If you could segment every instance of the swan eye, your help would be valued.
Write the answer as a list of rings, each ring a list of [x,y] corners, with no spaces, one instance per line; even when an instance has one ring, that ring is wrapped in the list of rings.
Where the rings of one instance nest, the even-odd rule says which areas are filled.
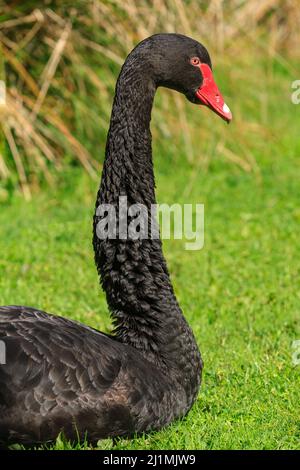
[[[199,58],[197,57],[193,57],[192,59],[191,57],[190,63],[194,66],[198,66],[201,62]]]

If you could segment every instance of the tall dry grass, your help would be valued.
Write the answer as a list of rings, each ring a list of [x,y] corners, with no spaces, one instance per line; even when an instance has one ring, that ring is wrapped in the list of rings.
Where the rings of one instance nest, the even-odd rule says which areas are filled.
[[[24,196],[30,198],[32,188],[45,178],[51,185],[56,170],[60,170],[66,161],[73,165],[77,160],[92,177],[96,174],[103,149],[115,79],[127,53],[142,39],[156,32],[179,32],[194,37],[202,42],[225,64],[240,54],[255,53],[260,51],[283,62],[287,62],[289,56],[299,56],[300,13],[297,0],[213,0],[209,1],[187,0],[115,0],[33,1],[0,2],[0,78],[7,84],[6,103],[0,104],[0,179],[16,181],[16,175]],[[186,158],[193,162],[193,126],[189,126],[189,117],[183,101],[178,95],[165,93],[158,101],[154,129],[158,136],[166,136],[171,132],[183,139]],[[247,171],[256,164],[251,160],[232,153],[221,141],[219,148],[227,157]]]

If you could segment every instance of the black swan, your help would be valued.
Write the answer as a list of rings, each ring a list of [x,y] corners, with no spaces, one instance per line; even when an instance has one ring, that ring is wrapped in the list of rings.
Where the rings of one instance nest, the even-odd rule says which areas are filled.
[[[185,320],[175,297],[159,239],[100,239],[97,235],[97,226],[101,218],[96,210],[94,218],[94,235],[93,242],[96,264],[115,327],[114,335],[108,335],[76,322],[23,306],[0,307],[0,340],[5,346],[5,363],[0,364],[0,442],[5,445],[16,442],[28,445],[53,441],[61,431],[72,441],[87,437],[91,443],[106,437],[129,436],[140,432],[159,429],[179,417],[183,417],[192,406],[200,386],[202,361],[193,333]],[[231,115],[212,77],[210,56],[204,46],[192,39],[179,34],[158,34],[142,41],[127,57],[117,81],[101,183],[96,202],[96,209],[101,204],[112,204],[117,207],[120,195],[127,196],[128,204],[141,203],[149,210],[155,199],[150,126],[152,104],[157,87],[164,86],[181,92],[193,103],[206,105],[229,123]]]

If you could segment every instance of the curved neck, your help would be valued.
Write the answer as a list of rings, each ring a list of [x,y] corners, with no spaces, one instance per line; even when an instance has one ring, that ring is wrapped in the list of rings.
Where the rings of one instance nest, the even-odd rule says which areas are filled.
[[[174,294],[159,239],[148,239],[128,240],[114,239],[100,240],[96,232],[98,223],[103,219],[95,214],[94,223],[94,244],[96,264],[112,315],[118,339],[140,350],[148,359],[162,366],[172,364],[174,371],[178,369],[183,377],[187,362],[190,375],[191,364],[200,361],[197,347],[192,333],[183,316]],[[123,67],[117,85],[106,149],[101,185],[98,194],[96,208],[101,204],[112,204],[115,209],[118,221],[120,196],[127,196],[128,206],[135,203],[143,204],[147,209],[150,218],[150,208],[155,202],[154,180],[152,160],[150,124],[153,100],[156,89],[154,82],[134,69]],[[199,375],[197,367],[195,373]]]

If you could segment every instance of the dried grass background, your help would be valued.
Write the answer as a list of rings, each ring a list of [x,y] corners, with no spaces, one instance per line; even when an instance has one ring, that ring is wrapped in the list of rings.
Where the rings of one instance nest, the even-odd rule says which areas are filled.
[[[223,70],[228,71],[239,58],[245,65],[249,57],[253,60],[256,54],[275,58],[280,63],[288,67],[290,58],[299,56],[300,16],[299,2],[295,0],[213,0],[209,1],[189,0],[135,0],[14,1],[4,2],[0,0],[0,79],[6,82],[6,102],[0,104],[0,181],[19,186],[27,200],[43,179],[52,185],[57,171],[61,171],[65,164],[76,165],[78,161],[92,177],[96,176],[103,156],[106,133],[108,127],[114,84],[121,65],[129,51],[142,39],[156,32],[179,32],[193,37],[206,45]],[[198,121],[191,120],[183,99],[178,94],[165,92],[159,98],[152,128],[158,145],[172,135],[169,145],[181,143],[187,162],[195,162],[194,148],[198,138]],[[250,153],[235,153],[226,146],[226,140],[219,140],[217,151],[221,152],[232,162],[239,165],[246,171],[255,170],[256,164]],[[202,164],[210,153],[203,151]],[[204,134],[212,131],[204,128]]]

